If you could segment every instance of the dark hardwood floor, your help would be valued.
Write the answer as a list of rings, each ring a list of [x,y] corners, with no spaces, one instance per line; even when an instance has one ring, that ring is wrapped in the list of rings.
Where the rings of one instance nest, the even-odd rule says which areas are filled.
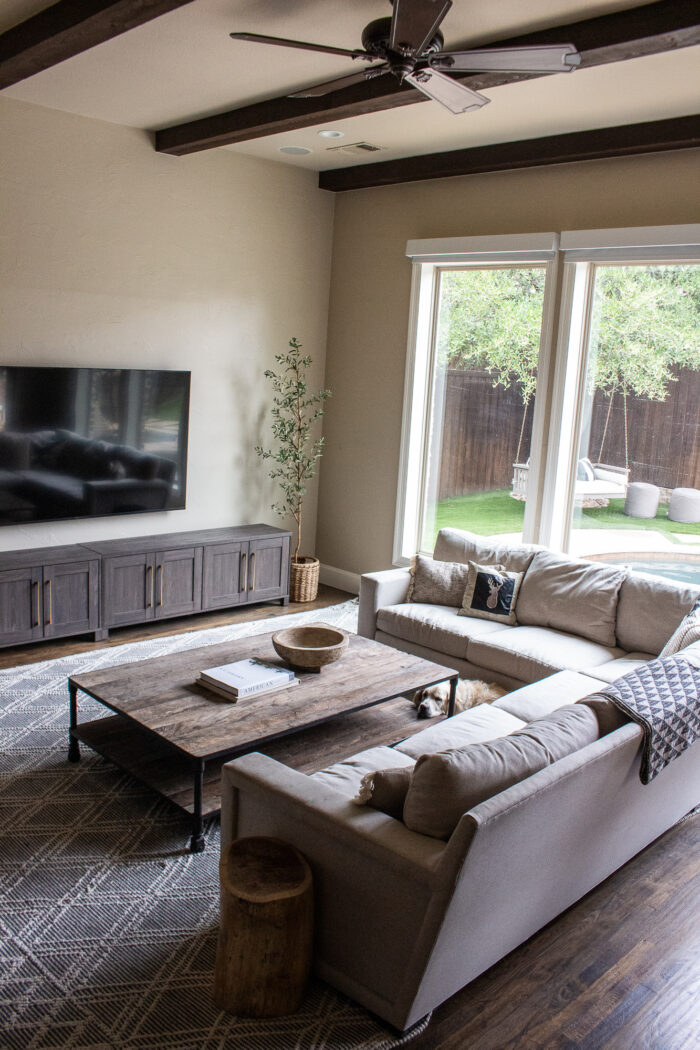
[[[409,1043],[411,1050],[700,1050],[700,811],[694,812],[548,926],[437,1009],[426,1031]],[[316,602],[282,607],[273,604],[114,630],[107,641],[95,643],[83,637],[0,650],[0,668],[29,663],[146,638],[265,618],[310,609],[320,610],[352,597],[341,591],[321,586]]]

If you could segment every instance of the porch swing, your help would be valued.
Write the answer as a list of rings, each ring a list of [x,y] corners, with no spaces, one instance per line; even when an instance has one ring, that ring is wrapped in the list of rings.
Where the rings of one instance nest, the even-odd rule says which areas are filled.
[[[610,499],[625,498],[629,481],[628,417],[627,406],[627,389],[625,384],[623,391],[624,438],[625,450],[625,466],[621,467],[601,462],[605,442],[607,435],[613,402],[616,389],[612,390],[599,451],[598,462],[592,463],[587,457],[578,460],[574,494],[575,505],[585,508],[600,508],[608,506]],[[529,468],[529,460],[525,463],[517,462],[521,447],[527,408],[526,403],[523,415],[523,419],[513,471],[511,498],[523,501],[527,498],[527,488]]]

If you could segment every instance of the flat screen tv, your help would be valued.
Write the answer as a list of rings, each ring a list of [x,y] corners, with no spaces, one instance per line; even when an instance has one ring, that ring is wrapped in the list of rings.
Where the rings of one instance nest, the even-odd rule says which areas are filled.
[[[161,511],[185,508],[190,376],[187,371],[53,367],[0,367],[0,524],[5,525]]]

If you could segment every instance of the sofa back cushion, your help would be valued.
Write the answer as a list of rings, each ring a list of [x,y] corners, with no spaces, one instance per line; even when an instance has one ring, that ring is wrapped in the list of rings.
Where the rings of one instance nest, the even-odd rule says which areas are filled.
[[[658,655],[700,596],[700,588],[653,576],[630,572],[622,585],[617,612],[617,642],[626,651],[647,653]]]
[[[519,624],[549,627],[579,636],[609,647],[616,646],[616,616],[619,592],[626,575],[624,571],[605,564],[571,560],[548,551],[539,551],[534,557],[525,575],[518,599],[517,616]]]
[[[598,739],[599,731],[596,714],[584,704],[566,705],[551,714],[534,721],[505,737],[420,757],[415,764],[403,807],[403,821],[411,830],[440,839],[448,839],[463,814],[481,802],[495,795],[552,763]]]
[[[532,545],[515,545],[503,543],[465,531],[451,528],[443,528],[438,534],[433,554],[435,560],[440,561],[466,563],[470,561],[484,565],[500,564],[507,570],[521,572],[527,568],[539,547]]]

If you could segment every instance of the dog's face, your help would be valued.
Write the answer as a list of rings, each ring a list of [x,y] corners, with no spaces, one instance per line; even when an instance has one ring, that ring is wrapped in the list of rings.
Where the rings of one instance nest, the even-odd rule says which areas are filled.
[[[418,691],[414,694],[413,701],[416,706],[418,718],[432,718],[447,710],[450,688],[449,683],[440,683]]]

